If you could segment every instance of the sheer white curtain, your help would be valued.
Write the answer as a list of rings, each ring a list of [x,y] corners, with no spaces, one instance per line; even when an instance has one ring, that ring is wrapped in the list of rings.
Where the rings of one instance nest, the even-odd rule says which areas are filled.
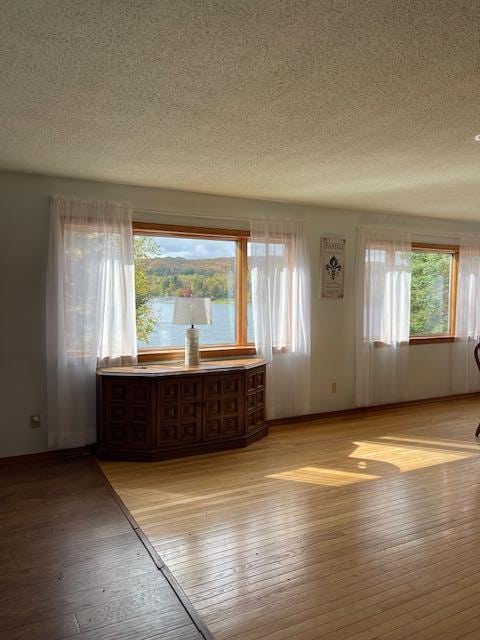
[[[49,448],[67,448],[85,445],[96,440],[95,402],[96,384],[95,371],[98,366],[111,366],[136,362],[136,336],[133,243],[131,211],[114,203],[70,201],[62,198],[52,198],[50,202],[50,229],[47,292],[47,375],[49,442]]]
[[[257,219],[250,222],[251,237],[249,263],[251,275],[253,318],[257,353],[269,363],[267,370],[267,415],[268,419],[309,413],[310,407],[310,282],[309,263],[303,222],[277,219]]]
[[[452,389],[454,393],[465,393],[478,390],[480,386],[480,376],[474,360],[474,349],[480,338],[480,234],[471,233],[460,238],[460,242],[455,330],[456,339],[453,345],[452,382]]]
[[[409,232],[393,229],[361,228],[358,233],[356,276],[356,405],[361,406],[407,400],[407,376],[410,312],[411,252],[411,238]]]

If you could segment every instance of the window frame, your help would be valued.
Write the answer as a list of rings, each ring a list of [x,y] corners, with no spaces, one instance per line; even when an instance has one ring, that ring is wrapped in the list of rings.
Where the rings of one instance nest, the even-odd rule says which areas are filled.
[[[456,314],[459,258],[459,245],[414,242],[411,249],[412,253],[419,252],[446,253],[452,255],[451,269],[450,274],[449,307],[449,324],[450,330],[449,334],[418,336],[409,336],[409,345],[444,343],[454,342],[456,334]]]
[[[147,235],[161,237],[182,237],[234,241],[236,242],[236,285],[235,344],[219,345],[200,347],[200,356],[206,358],[222,358],[238,356],[256,356],[256,349],[254,344],[248,342],[247,337],[248,258],[247,249],[250,234],[248,230],[242,230],[194,226],[165,224],[135,221],[132,224],[134,235]],[[138,349],[138,362],[147,362],[182,359],[184,352],[184,348],[158,347],[144,348]]]

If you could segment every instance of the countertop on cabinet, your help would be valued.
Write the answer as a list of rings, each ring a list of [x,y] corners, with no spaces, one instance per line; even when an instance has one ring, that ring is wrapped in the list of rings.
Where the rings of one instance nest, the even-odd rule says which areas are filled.
[[[97,375],[120,376],[154,376],[156,377],[178,375],[187,375],[212,372],[225,372],[239,370],[246,370],[263,365],[268,363],[261,358],[229,358],[231,359],[206,360],[202,361],[200,365],[187,367],[183,362],[171,362],[146,364],[144,365],[140,364],[128,366],[101,368],[97,369]]]

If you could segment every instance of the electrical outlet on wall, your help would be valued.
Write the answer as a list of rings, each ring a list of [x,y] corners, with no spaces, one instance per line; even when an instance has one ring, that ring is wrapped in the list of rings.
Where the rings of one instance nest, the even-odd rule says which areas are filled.
[[[30,427],[33,428],[40,428],[41,426],[41,418],[40,414],[31,414],[30,417]]]
[[[331,386],[331,390],[332,394],[335,394],[337,391],[337,384],[336,382],[332,382]]]

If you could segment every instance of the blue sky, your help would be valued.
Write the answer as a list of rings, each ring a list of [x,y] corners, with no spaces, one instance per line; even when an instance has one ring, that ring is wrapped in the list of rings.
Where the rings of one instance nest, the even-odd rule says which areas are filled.
[[[161,251],[161,256],[166,257],[180,257],[192,259],[217,258],[220,257],[235,257],[235,241],[210,240],[182,238],[156,238],[155,240]]]

